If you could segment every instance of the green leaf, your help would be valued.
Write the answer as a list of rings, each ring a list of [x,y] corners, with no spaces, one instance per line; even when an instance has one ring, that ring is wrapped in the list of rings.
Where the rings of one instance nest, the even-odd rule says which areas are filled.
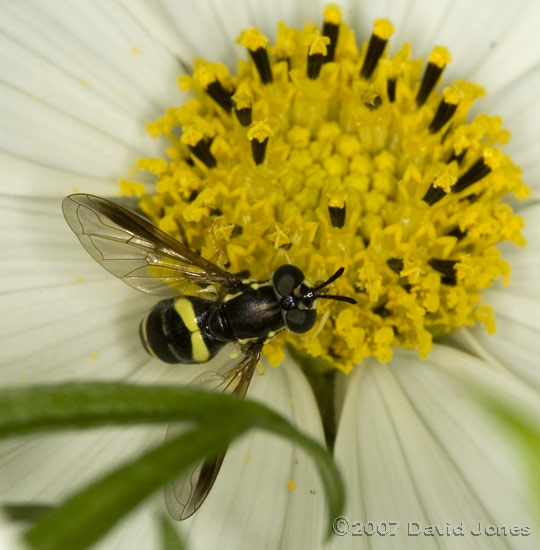
[[[498,399],[486,394],[481,394],[484,403],[513,440],[521,455],[526,472],[527,483],[536,506],[535,514],[537,523],[540,524],[540,424],[537,419],[531,418],[522,410],[507,401]]]
[[[0,436],[17,435],[37,431],[95,427],[110,424],[125,424],[167,422],[183,420],[193,421],[195,427],[190,431],[126,465],[75,495],[58,508],[47,514],[27,535],[35,548],[42,550],[71,550],[82,549],[103,534],[125,514],[152,493],[203,457],[210,456],[224,448],[237,436],[249,429],[258,428],[283,436],[302,446],[315,460],[328,497],[329,533],[331,521],[341,513],[344,502],[343,485],[338,471],[326,449],[290,425],[283,417],[260,404],[228,395],[209,393],[191,388],[156,386],[149,387],[119,384],[88,383],[54,385],[30,388],[19,388],[0,391]]]
[[[161,538],[161,550],[185,550],[188,548],[169,519],[165,516],[160,516],[158,519],[160,524]]]
[[[239,400],[232,395],[214,394],[188,387],[143,386],[114,383],[76,383],[7,389],[0,391],[0,437],[19,435],[40,430],[86,428],[114,424],[153,423],[171,422],[180,419],[202,422],[237,411]],[[270,415],[276,418],[281,418],[258,403],[246,401],[242,408],[246,413],[255,417]]]
[[[2,510],[8,519],[12,521],[31,522],[32,523],[36,521],[48,512],[50,512],[55,507],[45,504],[8,504],[10,503],[2,505]]]

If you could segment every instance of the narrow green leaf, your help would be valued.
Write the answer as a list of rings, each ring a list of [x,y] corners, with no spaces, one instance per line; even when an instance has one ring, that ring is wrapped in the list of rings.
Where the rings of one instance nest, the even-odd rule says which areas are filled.
[[[84,428],[114,424],[153,423],[169,422],[180,419],[184,420],[205,421],[236,411],[240,401],[232,395],[215,394],[189,387],[143,386],[114,383],[70,383],[64,384],[8,389],[0,391],[0,437],[19,435],[40,430]],[[281,418],[258,403],[246,401],[243,407],[246,414],[258,417],[270,414],[277,418]]]
[[[30,522],[34,522],[55,508],[53,506],[46,504],[14,504],[4,503],[1,508],[8,519],[12,521]]]
[[[530,488],[530,492],[534,500],[536,521],[540,526],[540,423],[523,412],[510,403],[495,398],[490,395],[482,394],[483,402],[511,437],[520,453],[526,474],[527,484]]]
[[[90,532],[101,534],[111,527],[119,518],[154,491],[202,456],[208,456],[227,446],[232,439],[248,429],[257,428],[281,435],[302,446],[313,458],[319,470],[329,502],[329,534],[332,519],[341,513],[344,502],[343,485],[338,471],[326,449],[297,430],[278,414],[260,404],[228,395],[209,393],[191,388],[156,386],[137,386],[112,383],[87,383],[54,385],[30,388],[20,388],[0,391],[0,436],[12,436],[36,431],[87,428],[112,424],[130,424],[181,421],[191,421],[198,427],[184,435],[198,441],[197,445],[182,443],[177,449],[171,441],[140,459],[143,470],[160,472],[157,478],[146,474],[140,475],[138,462],[130,464],[73,497],[58,509],[44,517],[29,533],[30,540],[37,544],[42,537],[49,543],[35,547],[44,550],[85,548],[72,542],[88,530],[83,527],[92,525]],[[58,541],[60,536],[64,536],[71,546],[53,545],[51,541]],[[161,460],[168,461],[174,456],[170,471],[161,466]],[[189,446],[195,454],[181,454]],[[104,506],[104,495],[109,495],[109,506]],[[65,529],[58,529],[58,521],[65,525]],[[66,532],[70,527],[79,533]],[[125,485],[126,478],[132,481]]]
[[[186,550],[187,548],[186,544],[170,521],[166,516],[160,516],[159,518],[161,541],[161,550]]]

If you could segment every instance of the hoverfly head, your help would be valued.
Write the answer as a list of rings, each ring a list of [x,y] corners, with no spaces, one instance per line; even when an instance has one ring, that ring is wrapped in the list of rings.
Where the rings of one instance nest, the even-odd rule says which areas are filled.
[[[272,284],[282,310],[283,319],[286,326],[293,333],[305,333],[313,327],[318,317],[313,305],[316,299],[328,299],[356,304],[356,300],[347,296],[323,294],[317,293],[331,284],[344,273],[344,267],[340,268],[327,280],[314,288],[308,287],[304,282],[305,277],[302,271],[295,266],[289,264],[279,267],[272,276]]]

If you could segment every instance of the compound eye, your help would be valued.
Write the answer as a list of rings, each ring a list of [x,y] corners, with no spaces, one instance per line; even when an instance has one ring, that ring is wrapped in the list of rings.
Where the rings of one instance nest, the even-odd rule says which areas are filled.
[[[296,309],[284,312],[284,321],[287,328],[294,333],[304,333],[310,330],[314,325],[317,318],[317,314],[316,310],[307,309],[303,310]]]
[[[275,292],[279,298],[292,294],[293,290],[299,286],[303,281],[305,277],[300,269],[292,265],[288,264],[279,267],[273,275],[272,282]]]

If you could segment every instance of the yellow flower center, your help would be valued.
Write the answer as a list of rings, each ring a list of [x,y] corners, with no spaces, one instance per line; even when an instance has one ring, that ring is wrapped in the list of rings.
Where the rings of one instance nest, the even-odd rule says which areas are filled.
[[[500,197],[511,191],[521,200],[529,193],[512,161],[494,145],[509,140],[500,118],[481,114],[468,123],[467,114],[474,100],[485,92],[477,85],[459,80],[440,92],[435,88],[451,56],[444,47],[435,47],[424,68],[421,60],[412,60],[408,43],[391,59],[385,52],[394,27],[386,20],[376,21],[369,41],[358,48],[353,32],[342,20],[337,6],[326,8],[322,32],[310,22],[300,32],[280,23],[274,46],[256,28],[243,32],[237,41],[249,51],[250,61],[239,60],[236,77],[223,65],[197,60],[192,76],[180,77],[180,88],[195,92],[187,105],[169,108],[164,116],[147,126],[152,137],[163,135],[171,142],[166,151],[168,159],[140,159],[137,169],[155,173],[156,185],[147,195],[141,183],[122,180],[122,191],[141,196],[141,208],[163,229],[209,259],[232,272],[249,271],[252,278],[266,280],[277,267],[288,262],[299,267],[313,283],[325,280],[343,265],[346,273],[334,283],[331,293],[355,297],[357,305],[319,300],[317,326],[304,336],[283,332],[264,348],[273,363],[278,362],[287,342],[346,371],[369,355],[389,361],[393,345],[417,349],[424,358],[434,339],[478,320],[494,331],[493,311],[481,302],[480,292],[501,276],[506,284],[511,269],[494,246],[505,239],[523,246],[522,221]]]

